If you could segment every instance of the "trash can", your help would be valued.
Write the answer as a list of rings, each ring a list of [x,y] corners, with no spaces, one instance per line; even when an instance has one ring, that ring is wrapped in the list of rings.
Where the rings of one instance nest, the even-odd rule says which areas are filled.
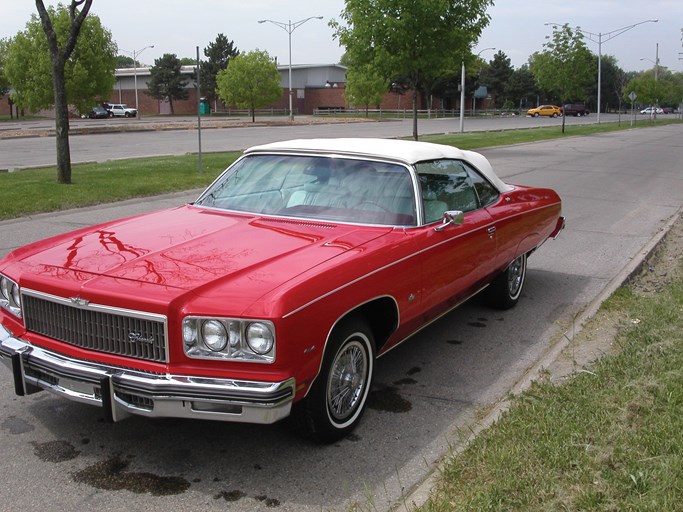
[[[210,114],[211,109],[208,100],[204,98],[200,98],[199,110],[199,114],[202,115],[206,115]]]

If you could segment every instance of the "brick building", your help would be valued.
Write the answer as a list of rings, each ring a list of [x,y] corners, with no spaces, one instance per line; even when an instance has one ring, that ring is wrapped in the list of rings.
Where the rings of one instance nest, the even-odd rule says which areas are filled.
[[[345,99],[343,93],[346,69],[343,65],[335,64],[331,65],[300,65],[292,66],[292,84],[293,106],[295,113],[311,115],[316,108],[345,108]],[[139,109],[143,115],[170,114],[170,106],[167,101],[156,100],[146,93],[150,72],[149,68],[116,69],[116,84],[108,102],[113,103],[124,103],[135,107],[135,81],[137,77],[137,93]],[[189,79],[186,87],[188,94],[188,100],[177,100],[173,102],[175,114],[195,114],[197,110],[197,93],[193,76],[195,66],[183,66],[180,71]],[[282,98],[270,107],[275,109],[288,110],[289,66],[278,66],[283,92]],[[227,107],[219,101],[210,108],[217,112],[226,111]]]
[[[293,106],[295,114],[313,114],[315,110],[342,109],[349,107],[344,94],[346,75],[346,67],[338,64],[313,64],[311,65],[293,65],[291,70]],[[116,83],[109,98],[103,98],[103,102],[127,104],[133,108],[136,104],[136,84],[137,86],[137,104],[142,115],[171,114],[170,103],[166,100],[158,100],[147,95],[147,83],[150,78],[150,68],[146,67],[115,69]],[[187,78],[188,100],[174,100],[173,105],[175,114],[195,115],[197,111],[197,92],[193,76],[195,66],[182,66],[181,71]],[[410,91],[403,94],[389,92],[385,95],[381,105],[370,106],[394,110],[408,110],[412,108]],[[289,65],[279,65],[278,69],[280,73],[280,81],[283,91],[281,99],[270,107],[282,111],[288,111]],[[9,115],[8,95],[0,99],[0,115]],[[219,101],[210,106],[212,111],[225,113],[229,109]],[[433,98],[432,108],[442,108],[444,103],[441,98]],[[455,108],[460,99],[448,100],[449,108]],[[418,100],[418,108],[423,109],[427,107],[420,96]],[[54,116],[52,111],[42,111],[39,115]]]

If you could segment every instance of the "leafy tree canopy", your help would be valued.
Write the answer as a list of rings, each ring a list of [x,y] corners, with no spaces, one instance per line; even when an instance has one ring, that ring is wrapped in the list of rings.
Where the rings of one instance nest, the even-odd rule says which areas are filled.
[[[396,77],[404,77],[413,90],[413,136],[417,139],[417,92],[421,83],[433,85],[436,79],[459,66],[489,21],[486,9],[493,0],[464,0],[456,2],[452,0],[346,0],[346,5],[341,15],[342,22],[333,21],[331,25],[335,31],[335,36],[345,48],[349,61],[355,66],[372,65],[378,74],[390,82]]]
[[[102,26],[99,17],[90,14],[83,22],[80,28],[80,35],[70,56],[66,61],[64,71],[67,102],[81,112],[89,110],[99,97],[108,97],[115,84],[114,72],[117,48],[110,31]],[[52,70],[52,62],[47,40],[40,19],[33,14],[24,31],[19,32],[12,40],[8,48],[5,70],[8,79],[15,91],[14,100],[19,107],[35,111],[52,107],[55,103]],[[47,11],[52,22],[59,47],[63,46],[69,37],[71,23],[70,12],[68,8],[60,4],[56,7],[49,7]]]
[[[578,30],[573,30],[567,23],[560,27],[554,27],[552,37],[544,44],[545,50],[541,53],[534,53],[530,58],[530,69],[541,88],[556,95],[561,104],[570,101],[585,101],[588,89],[593,78],[592,55],[583,41],[583,34]],[[565,117],[562,121],[562,132],[565,128]]]
[[[501,107],[508,99],[507,86],[514,72],[514,68],[511,64],[511,60],[504,52],[499,50],[493,57],[487,66],[483,68],[480,74],[479,82],[486,85],[489,93],[495,96],[496,100],[496,106]]]
[[[133,68],[135,67],[135,62],[133,58],[129,56],[121,55],[117,55],[115,59],[116,59],[116,69]]]
[[[255,109],[266,107],[282,97],[282,89],[280,85],[280,76],[275,62],[266,51],[255,50],[251,52],[234,57],[227,68],[219,72],[217,76],[217,88],[219,96],[228,105],[235,105],[241,108],[249,108],[252,113],[252,121],[255,121]]]
[[[366,107],[366,115],[367,117],[369,105],[377,105],[381,103],[383,96],[388,90],[389,85],[387,80],[380,75],[371,65],[366,65],[362,67],[355,67],[348,70],[345,91],[345,95],[350,105]]]
[[[7,57],[9,42],[7,39],[0,39],[0,99],[9,91],[9,81],[5,73],[5,64]]]
[[[624,101],[631,102],[628,97],[631,92],[637,93],[637,103],[644,105],[677,106],[683,96],[683,73],[673,73],[663,66],[658,67],[656,79],[654,69],[646,71],[640,73],[628,83],[624,90]]]
[[[556,27],[550,40],[544,44],[545,50],[541,53],[534,53],[530,58],[530,69],[540,86],[547,91],[555,94],[562,102],[583,100],[593,79],[592,72],[592,55],[584,43],[582,33],[566,24],[561,27]]]
[[[519,109],[528,108],[539,93],[539,90],[533,75],[529,69],[528,65],[524,64],[513,72],[505,88],[506,97]]]
[[[214,101],[217,96],[217,85],[216,78],[218,73],[227,68],[231,59],[239,55],[238,49],[234,46],[234,42],[229,40],[224,34],[219,33],[214,42],[210,43],[204,50],[204,55],[208,60],[201,62],[201,68],[200,83],[202,94],[210,101]]]
[[[162,100],[168,99],[171,109],[171,113],[174,113],[173,100],[183,100],[188,98],[189,94],[186,88],[188,81],[181,73],[182,63],[175,54],[165,54],[160,58],[155,60],[155,64],[150,70],[150,79],[147,85],[148,87],[147,94],[157,99]]]

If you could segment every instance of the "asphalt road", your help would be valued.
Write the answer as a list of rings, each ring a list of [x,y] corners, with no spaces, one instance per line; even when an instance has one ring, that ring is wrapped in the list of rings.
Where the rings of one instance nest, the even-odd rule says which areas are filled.
[[[0,489],[0,508],[65,510],[192,511],[223,510],[344,511],[356,502],[371,510],[384,510],[397,503],[434,468],[440,457],[494,404],[502,399],[554,342],[571,332],[576,318],[633,263],[672,216],[680,214],[683,195],[683,125],[667,126],[483,150],[506,182],[554,187],[561,194],[568,225],[559,239],[547,243],[531,257],[524,294],[517,307],[504,313],[487,310],[476,298],[380,359],[368,411],[355,434],[333,445],[319,446],[303,441],[279,425],[266,427],[182,420],[149,420],[135,417],[116,424],[103,424],[99,410],[43,393],[26,398],[14,397],[11,373],[0,368],[0,439],[3,449],[0,466],[4,481]],[[0,223],[0,253],[33,239],[103,220],[181,203],[197,196],[191,193],[47,215]]]
[[[187,126],[183,129],[116,133],[100,133],[70,137],[72,163],[95,162],[134,157],[172,155],[198,152],[198,138],[196,128],[196,118],[175,117],[171,118],[146,117],[141,119],[74,120],[70,123],[73,128],[94,127],[147,126],[161,124]],[[242,150],[252,145],[297,138],[328,137],[410,137],[412,133],[412,120],[406,119],[377,122],[356,122],[321,124],[305,124],[308,118],[302,117],[296,119],[303,124],[276,126],[244,126],[246,120],[242,118],[222,119],[230,127],[224,128],[202,128],[202,150],[208,152]],[[7,170],[54,165],[56,161],[55,137],[39,137],[34,135],[47,128],[54,128],[52,120],[35,120],[18,123],[0,122],[0,170]],[[560,125],[562,119],[519,117],[508,117],[465,119],[465,132]],[[418,128],[420,134],[459,132],[459,118],[452,118],[420,119]],[[569,126],[576,124],[588,124],[596,122],[596,115],[584,117],[568,117],[566,121]],[[18,131],[27,136],[19,138],[3,138],[3,133]],[[601,119],[605,122],[618,120],[618,116],[614,114],[603,114]],[[282,118],[257,118],[257,121],[282,121]],[[206,127],[212,120],[206,118],[202,121]],[[622,116],[622,122],[629,122],[628,116]],[[637,122],[644,122],[642,116],[637,118]]]

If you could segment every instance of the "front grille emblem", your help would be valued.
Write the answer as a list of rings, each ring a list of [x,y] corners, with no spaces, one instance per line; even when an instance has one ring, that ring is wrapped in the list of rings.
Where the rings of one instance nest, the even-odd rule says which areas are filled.
[[[131,331],[128,335],[128,340],[132,343],[137,343],[154,344],[154,336],[144,336],[141,332]]]
[[[82,298],[80,297],[72,297],[68,300],[70,300],[70,302],[77,306],[84,307],[90,304],[90,301]]]

